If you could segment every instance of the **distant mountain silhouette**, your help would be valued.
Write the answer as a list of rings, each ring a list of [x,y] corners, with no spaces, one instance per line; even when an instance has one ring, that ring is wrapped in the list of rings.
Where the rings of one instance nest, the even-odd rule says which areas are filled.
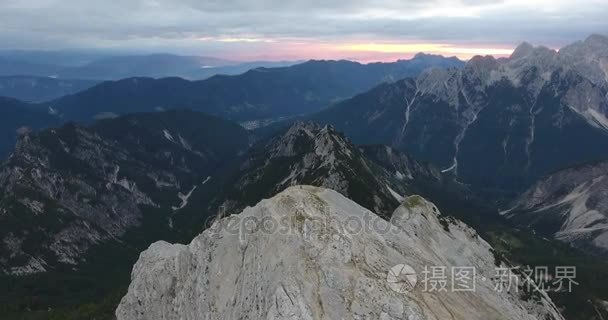
[[[192,82],[177,78],[165,78],[156,80],[149,78],[133,78],[110,82],[105,82],[82,92],[40,105],[45,109],[51,107],[57,110],[65,119],[88,122],[92,121],[102,115],[173,109],[191,109],[239,121],[291,116],[315,112],[333,103],[367,90],[382,82],[391,82],[406,77],[415,76],[429,67],[459,67],[463,64],[459,59],[425,55],[419,55],[413,59],[389,63],[362,64],[349,61],[312,61],[288,67],[272,68],[257,68],[236,76],[215,76],[205,80]]]

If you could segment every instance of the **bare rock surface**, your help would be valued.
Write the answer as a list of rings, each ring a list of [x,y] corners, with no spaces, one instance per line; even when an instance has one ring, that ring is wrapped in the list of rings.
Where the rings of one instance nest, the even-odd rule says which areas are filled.
[[[524,302],[517,294],[496,291],[491,280],[495,266],[490,245],[463,223],[441,216],[433,204],[417,196],[408,197],[394,213],[392,222],[387,222],[335,191],[309,186],[294,186],[235,215],[220,220],[187,245],[174,245],[164,242],[155,243],[142,253],[132,272],[132,282],[116,313],[118,320],[145,319],[481,319],[563,319],[545,295]],[[470,266],[476,268],[478,280],[475,292],[432,292],[426,289],[420,280],[425,266]],[[387,281],[388,270],[400,264],[410,265],[418,274],[418,284],[410,290],[394,290],[394,283]],[[274,227],[267,225],[264,229],[255,221],[278,222]]]
[[[520,196],[511,204],[511,208],[502,212],[505,216],[524,225],[529,226],[546,236],[550,236],[591,253],[608,256],[608,187],[608,161],[598,162],[564,169],[547,176],[536,183]]]

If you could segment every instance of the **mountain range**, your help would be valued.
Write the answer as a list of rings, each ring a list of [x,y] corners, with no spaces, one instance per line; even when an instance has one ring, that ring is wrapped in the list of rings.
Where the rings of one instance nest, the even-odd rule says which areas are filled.
[[[141,250],[157,239],[184,242],[189,241],[219,215],[234,212],[292,184],[305,182],[328,186],[336,184],[345,187],[340,191],[372,209],[377,206],[386,216],[391,205],[397,206],[406,191],[414,189],[416,180],[428,180],[431,185],[439,178],[438,171],[395,152],[393,160],[398,160],[387,169],[365,157],[363,152],[330,127],[321,127],[311,123],[298,123],[288,130],[270,138],[261,140],[249,149],[249,143],[255,140],[252,134],[236,124],[201,114],[187,111],[168,111],[156,113],[132,115],[100,121],[89,127],[72,124],[22,136],[13,154],[0,170],[1,265],[2,275],[0,279],[10,288],[0,298],[4,303],[15,306],[26,297],[33,299],[26,308],[39,309],[51,305],[61,309],[67,302],[108,295],[128,281],[129,269]],[[33,281],[47,293],[43,294],[27,290],[29,281]],[[375,156],[392,152],[388,149],[373,147]],[[60,281],[63,285],[53,286],[54,281]],[[288,181],[283,184],[273,185],[278,181]],[[97,288],[94,295],[89,287]]]
[[[297,61],[259,61],[241,62],[202,56],[188,56],[162,53],[148,54],[130,54],[107,52],[84,51],[80,50],[68,51],[5,50],[0,52],[0,76],[25,76],[50,77],[64,80],[69,79],[80,79],[101,81],[106,80],[116,80],[131,77],[149,77],[158,78],[176,76],[192,80],[203,79],[219,74],[239,74],[256,67],[273,67],[286,66],[298,63]]]
[[[12,98],[31,103],[42,102],[52,100],[64,96],[76,93],[87,89],[99,83],[98,81],[86,80],[81,80],[59,79],[47,77],[27,76],[0,76],[0,96]]]
[[[362,64],[349,61],[310,61],[289,67],[271,68],[256,68],[236,76],[216,76],[200,81],[188,81],[177,78],[154,79],[146,78],[131,78],[113,82],[106,82],[79,93],[40,104],[45,109],[51,107],[66,119],[90,122],[102,115],[114,114],[118,115],[128,113],[187,108],[239,121],[286,117],[315,112],[335,102],[365,91],[384,81],[393,81],[409,76],[413,76],[432,66],[444,67],[458,66],[462,63],[454,58],[446,58],[421,54],[412,59],[390,63]]]
[[[608,68],[608,37],[593,36],[556,51],[543,47],[533,47],[526,43],[519,46],[509,58],[496,59],[490,56],[473,58],[461,69],[430,69],[416,77],[382,85],[311,116],[314,121],[331,124],[358,143],[376,143],[385,144],[404,151],[418,159],[435,163],[445,174],[453,174],[459,181],[491,194],[513,194],[527,187],[541,176],[568,166],[603,159],[608,156]]]
[[[463,65],[460,60],[421,54],[411,60],[366,65],[348,61],[312,61],[288,67],[254,69],[237,76],[215,76],[205,80],[134,78],[99,83],[81,91],[43,103],[25,103],[8,97],[0,100],[5,140],[0,151],[13,152],[0,167],[0,284],[7,289],[0,294],[0,312],[10,318],[113,318],[124,319],[225,317],[258,319],[266,315],[297,318],[334,318],[338,314],[364,318],[602,319],[608,316],[605,209],[604,198],[608,150],[608,37],[593,36],[557,51],[522,43],[509,58],[475,57]],[[487,280],[495,267],[577,265],[579,285],[573,293],[496,293],[490,281],[479,283],[479,291],[466,295],[413,291],[403,295],[386,283],[386,272],[401,262],[420,270],[424,265],[475,266]],[[289,235],[229,234],[225,227],[238,227],[242,218],[287,218],[296,232]],[[324,217],[338,222],[337,228],[364,216],[394,232],[326,230],[318,235],[310,224]]]
[[[87,301],[86,297],[108,296],[128,281],[129,269],[141,251],[158,239],[186,244],[204,229],[213,225],[219,218],[229,216],[295,185],[309,184],[332,189],[366,209],[370,215],[390,219],[401,203],[424,204],[409,195],[418,194],[437,200],[441,208],[473,221],[478,212],[460,209],[443,200],[451,195],[464,202],[471,195],[468,190],[430,164],[418,162],[404,153],[382,145],[356,146],[346,137],[331,127],[308,122],[299,122],[268,137],[260,137],[234,123],[191,111],[168,111],[156,113],[137,114],[99,121],[90,127],[73,124],[23,135],[11,157],[0,169],[0,222],[2,281],[9,281],[8,289],[0,299],[11,305],[28,297],[27,308],[46,310],[49,305],[62,310],[68,301]],[[463,254],[482,255],[485,268],[504,259],[487,244],[451,215],[437,216],[435,212],[425,211],[420,227],[446,230],[432,233],[435,240],[423,238],[424,231],[410,235],[415,243],[454,242],[454,235],[466,235],[460,248],[479,248],[483,253],[450,252],[443,244],[428,249],[427,255],[441,256],[451,263],[462,262]],[[31,281],[46,294],[28,290]],[[527,305],[518,298],[501,304]],[[546,309],[532,306],[527,312],[536,313]],[[597,299],[585,293],[580,299]]]
[[[215,215],[220,209],[227,213],[238,211],[292,185],[306,183],[332,188],[374,211],[388,217],[404,196],[434,185],[438,190],[442,182],[439,172],[428,164],[423,164],[387,147],[374,146],[359,148],[331,127],[321,127],[313,123],[296,123],[286,131],[248,148],[250,137],[240,126],[198,113],[182,111],[170,111],[161,113],[134,115],[101,121],[90,128],[72,124],[22,136],[15,151],[3,166],[0,175],[2,218],[3,260],[2,271],[9,274],[31,274],[59,268],[66,265],[77,266],[86,260],[87,249],[91,246],[123,237],[127,230],[143,226],[146,215],[161,214],[156,228],[184,236],[193,229],[203,228],[206,217]],[[385,162],[370,159],[390,158],[391,166],[384,167]]]
[[[402,77],[415,75],[429,67],[458,66],[462,63],[458,59],[419,54],[416,58],[392,63],[362,64],[346,61],[311,61],[290,67],[270,68],[257,68],[235,76],[217,76],[201,81],[189,81],[179,78],[154,79],[150,78],[134,78],[103,82],[83,91],[75,92],[77,88],[90,86],[91,82],[30,77],[12,77],[0,79],[0,92],[12,96],[17,96],[29,101],[36,101],[42,96],[56,96],[62,92],[72,94],[46,102],[31,104],[21,103],[29,109],[37,109],[52,116],[44,115],[29,127],[33,128],[46,121],[48,127],[59,122],[73,121],[91,123],[98,119],[136,112],[150,112],[173,109],[190,109],[241,121],[251,120],[250,125],[254,127],[259,125],[260,120],[269,119],[273,122],[282,117],[288,117],[317,111],[336,101],[347,98],[364,91],[384,81],[392,81]],[[0,146],[0,157],[14,146],[16,123],[3,128],[6,139]],[[4,107],[0,100],[0,114],[9,124],[13,117],[10,113],[10,107]],[[28,123],[18,123],[19,126],[28,126]]]
[[[89,128],[68,124],[60,128],[22,136],[14,152],[4,165],[0,175],[2,222],[3,253],[1,263],[3,272],[11,274],[28,274],[42,272],[62,265],[75,266],[85,261],[84,255],[90,246],[121,238],[128,230],[142,225],[146,212],[148,216],[157,211],[163,212],[164,225],[168,230],[172,225],[172,216],[164,214],[184,205],[188,195],[198,187],[204,188],[209,176],[222,164],[248,148],[247,132],[236,124],[198,113],[172,111],[160,114],[128,116],[120,119],[103,121]]]

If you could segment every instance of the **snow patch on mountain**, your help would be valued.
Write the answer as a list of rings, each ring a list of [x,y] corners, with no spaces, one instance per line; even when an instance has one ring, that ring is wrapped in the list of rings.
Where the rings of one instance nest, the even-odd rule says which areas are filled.
[[[192,149],[192,148],[186,139],[185,139],[180,135],[182,134],[178,134],[178,136],[181,146],[187,150],[191,151]]]
[[[182,209],[187,206],[189,198],[191,197],[192,193],[196,190],[198,186],[196,185],[192,187],[192,189],[186,194],[181,193],[183,192],[179,192],[177,196],[181,200],[181,204],[178,206],[172,206],[172,210],[175,211]]]
[[[176,143],[175,139],[174,138],[171,134],[167,129],[163,129],[162,131],[165,138],[171,142]]]
[[[455,157],[454,160],[453,164],[449,167],[440,171],[443,173],[446,173],[456,169],[457,167],[457,160]]]
[[[404,199],[404,197],[396,192],[391,187],[387,185],[387,188],[391,194],[397,201],[402,202]]]
[[[412,105],[416,102],[416,99],[420,91],[416,90],[413,96],[409,100],[407,96],[404,98],[406,103],[405,114],[405,118],[403,126],[401,132],[402,135],[404,135],[408,124],[409,124],[411,109]],[[371,121],[375,120],[375,118],[369,120],[371,120]],[[379,113],[378,118],[380,114]]]
[[[608,118],[603,114],[593,109],[588,109],[587,112],[594,121],[604,129],[608,129]]]
[[[395,173],[395,177],[399,180],[403,180],[407,178],[409,179],[413,179],[412,178],[411,174],[406,177],[405,175],[398,170]]]

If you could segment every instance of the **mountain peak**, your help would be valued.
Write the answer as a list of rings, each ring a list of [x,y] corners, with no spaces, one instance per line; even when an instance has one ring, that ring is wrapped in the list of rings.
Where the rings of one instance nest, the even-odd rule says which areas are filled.
[[[418,177],[428,173],[407,159],[394,158],[393,168],[386,169],[369,158],[346,137],[329,125],[322,126],[312,122],[298,122],[282,133],[277,134],[250,154],[241,166],[243,174],[236,178],[235,189],[228,198],[233,199],[232,194],[241,196],[245,194],[248,201],[247,205],[252,205],[261,199],[283,190],[289,186],[299,184],[308,184],[330,188],[347,196],[356,202],[384,216],[389,216],[402,197],[395,194],[405,194],[406,181],[397,180],[395,170],[400,170],[399,176]],[[229,208],[235,211],[241,207]],[[266,185],[263,189],[260,184]],[[369,191],[359,192],[363,189]]]
[[[325,137],[342,136],[334,130],[332,126],[328,125],[322,126],[314,122],[308,121],[298,121],[291,126],[285,133],[276,137],[271,143],[272,157],[281,156],[294,156],[304,149],[307,149],[309,146],[316,145],[321,136]]]
[[[482,55],[477,55],[473,57],[467,62],[467,66],[472,65],[479,65],[483,66],[494,65],[496,64],[496,58],[490,55],[480,56]]]
[[[317,123],[310,121],[298,121],[296,122],[290,126],[285,135],[291,135],[302,132],[310,133],[315,132],[321,129],[321,126]]]
[[[524,41],[516,47],[510,57],[512,59],[516,59],[524,57],[528,55],[534,51],[534,47],[533,45],[529,43]]]
[[[601,43],[608,44],[608,36],[606,36],[598,34],[593,34],[588,37],[585,40],[586,43]]]
[[[443,58],[443,56],[441,55],[427,53],[423,52],[418,52],[420,53],[416,53],[412,59],[417,59],[430,58],[434,58],[439,57]]]
[[[513,292],[497,292],[492,281],[477,281],[478,289],[466,294],[423,290],[423,285],[408,281],[409,287],[400,279],[391,280],[391,272],[399,276],[405,265],[414,272],[422,272],[426,266],[472,266],[480,275],[491,277],[496,267],[491,246],[478,238],[473,230],[457,220],[441,220],[437,207],[420,197],[409,198],[394,213],[391,222],[385,221],[336,191],[304,185],[294,186],[235,215],[220,220],[186,246],[158,242],[142,253],[132,272],[132,281],[116,312],[117,320],[151,319],[171,319],[192,315],[205,315],[212,319],[227,317],[234,319],[336,319],[347,318],[414,319],[451,317],[457,319],[563,319],[545,294],[526,301]],[[276,221],[280,228],[239,233],[238,230],[247,230],[244,224],[256,221]],[[352,222],[366,223],[363,229],[352,228]]]
[[[545,46],[534,46],[528,42],[524,42],[517,46],[510,57],[510,60],[515,60],[532,56],[535,57],[532,59],[539,59],[543,60],[550,59],[550,57],[556,54],[556,51]]]
[[[327,134],[332,135],[343,136],[341,133],[337,132],[333,126],[329,124],[321,125],[318,123],[311,121],[298,121],[291,125],[284,135],[282,135],[282,139],[290,136],[302,134],[302,133],[311,138],[313,138],[317,135],[322,134]]]
[[[409,60],[398,60],[401,61],[406,61],[404,62],[412,61],[425,62],[430,61],[438,61],[443,60],[461,63],[463,63],[462,61],[455,56],[445,56],[438,54],[434,54],[422,52],[420,52],[416,54]]]

